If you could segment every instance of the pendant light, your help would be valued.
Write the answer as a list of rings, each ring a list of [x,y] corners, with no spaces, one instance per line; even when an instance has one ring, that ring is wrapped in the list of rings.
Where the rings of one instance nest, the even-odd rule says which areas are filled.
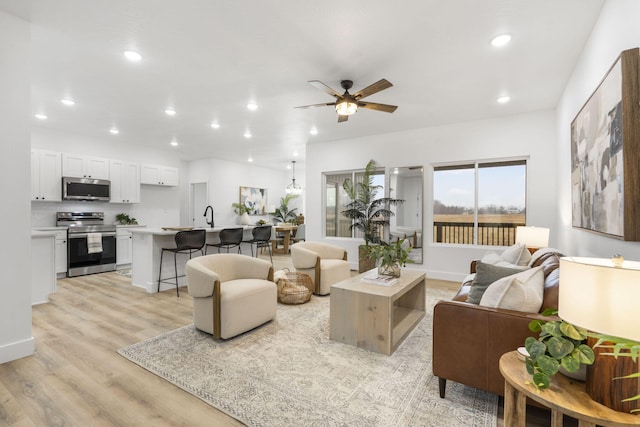
[[[300,185],[296,184],[295,175],[295,165],[296,161],[292,161],[292,182],[286,188],[286,193],[289,194],[295,195],[299,195],[302,193],[302,189]]]

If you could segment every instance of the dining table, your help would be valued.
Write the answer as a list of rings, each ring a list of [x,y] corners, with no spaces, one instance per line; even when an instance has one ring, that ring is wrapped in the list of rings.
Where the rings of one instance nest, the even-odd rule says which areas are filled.
[[[277,237],[279,233],[283,235],[282,238],[283,246],[279,247],[278,244],[279,240],[277,238],[271,241],[272,249],[272,253],[281,254],[288,254],[292,235],[294,235],[298,227],[295,225],[287,224],[273,226]]]

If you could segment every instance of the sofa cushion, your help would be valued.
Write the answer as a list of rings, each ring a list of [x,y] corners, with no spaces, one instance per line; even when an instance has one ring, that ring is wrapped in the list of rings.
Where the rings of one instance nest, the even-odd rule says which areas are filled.
[[[484,255],[480,261],[484,263],[502,267],[515,268],[522,270],[529,268],[527,265],[521,265],[515,264],[508,262],[500,255],[494,252]]]
[[[480,302],[480,306],[513,310],[530,313],[538,313],[543,302],[544,282],[544,273],[542,267],[536,267],[498,280],[489,286],[484,293]]]
[[[518,265],[522,266],[526,266],[531,258],[531,255],[527,248],[524,244],[520,243],[516,243],[505,250],[501,255],[504,261],[509,263]]]
[[[476,273],[471,286],[467,300],[468,303],[479,304],[483,295],[488,287],[497,280],[507,276],[522,272],[522,270],[518,268],[517,269],[491,265],[479,261],[476,265]]]

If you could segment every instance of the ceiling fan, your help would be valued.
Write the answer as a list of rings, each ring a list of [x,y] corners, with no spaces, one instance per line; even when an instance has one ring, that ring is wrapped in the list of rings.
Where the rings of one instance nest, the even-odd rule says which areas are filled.
[[[346,91],[342,95],[335,90],[318,80],[309,81],[310,84],[336,98],[336,101],[332,103],[324,103],[295,107],[296,108],[308,108],[328,106],[334,106],[338,115],[338,123],[347,121],[349,116],[356,113],[359,107],[385,112],[392,113],[398,108],[398,106],[360,101],[364,98],[393,86],[387,79],[382,79],[377,82],[353,94],[348,92],[353,85],[353,81],[349,80],[341,80],[341,87]]]

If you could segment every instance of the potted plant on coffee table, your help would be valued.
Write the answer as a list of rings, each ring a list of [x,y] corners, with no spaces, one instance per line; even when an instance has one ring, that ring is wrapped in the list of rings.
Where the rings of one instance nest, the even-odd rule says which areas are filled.
[[[353,221],[350,226],[351,230],[355,229],[362,232],[365,244],[359,247],[359,272],[361,273],[374,267],[373,261],[369,256],[367,248],[370,243],[381,243],[381,238],[378,232],[379,228],[388,225],[390,217],[395,214],[388,208],[402,204],[404,200],[385,197],[377,197],[379,191],[384,188],[380,185],[375,185],[373,179],[377,166],[374,160],[370,160],[367,164],[361,182],[355,183],[350,179],[346,179],[343,184],[343,188],[350,200],[342,214]]]
[[[378,266],[378,274],[396,277],[400,277],[401,267],[413,262],[409,257],[409,253],[412,248],[406,239],[398,239],[397,241],[389,244],[384,242],[377,244],[373,244],[366,247],[368,254]]]

